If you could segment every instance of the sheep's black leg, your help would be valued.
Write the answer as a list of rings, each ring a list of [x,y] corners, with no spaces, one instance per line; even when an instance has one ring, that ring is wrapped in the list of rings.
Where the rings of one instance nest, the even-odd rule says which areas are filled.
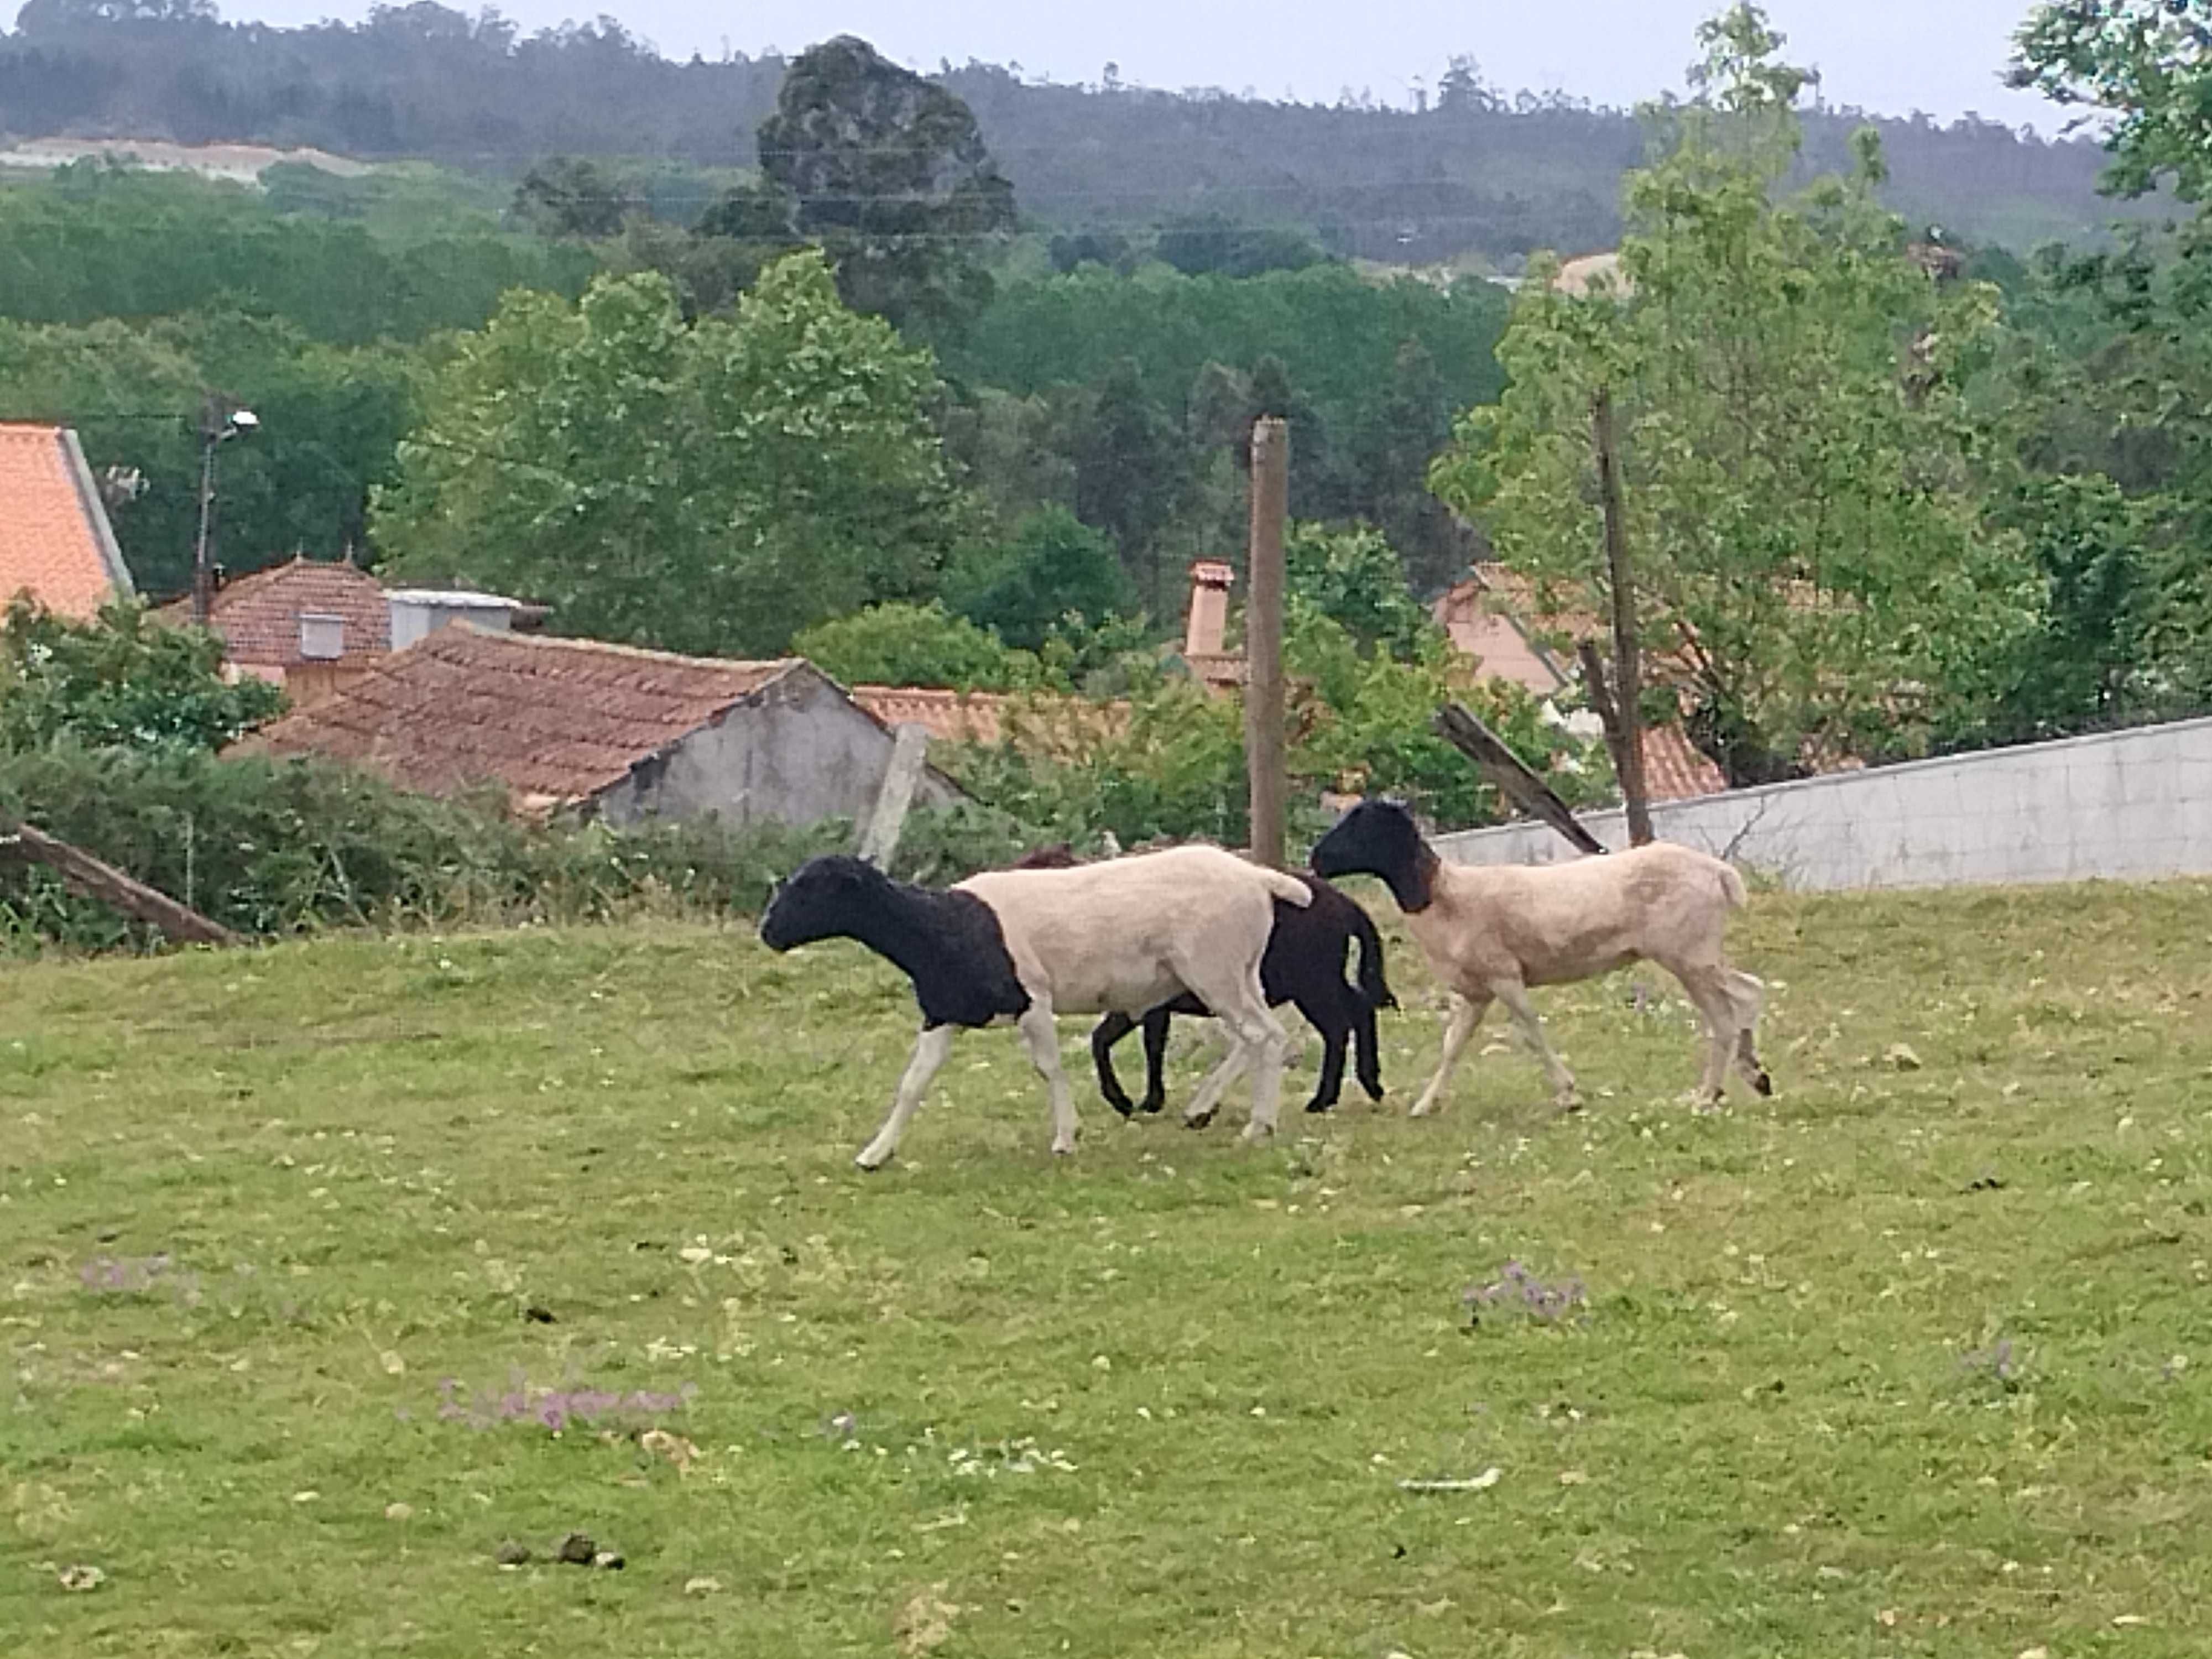
[[[1159,1114],[1164,1103],[1164,1066],[1172,1013],[1165,1005],[1149,1011],[1142,1021],[1143,1041],[1147,1068],[1146,1092],[1139,1104],[1139,1109],[1147,1115]]]
[[[1324,1046],[1322,1061],[1316,1091],[1304,1109],[1310,1113],[1325,1113],[1339,1102],[1350,1027],[1340,1009],[1309,1009],[1300,1002],[1301,1012],[1322,1036]]]
[[[1352,1015],[1357,1048],[1357,1074],[1360,1084],[1371,1100],[1381,1101],[1384,1092],[1381,1075],[1376,1009],[1364,994],[1354,999],[1357,1005]]]
[[[1133,1115],[1136,1108],[1121,1086],[1111,1062],[1110,1049],[1133,1028],[1135,1022],[1125,1013],[1115,1011],[1106,1015],[1093,1030],[1091,1043],[1100,1091],[1109,1105],[1126,1119]]]

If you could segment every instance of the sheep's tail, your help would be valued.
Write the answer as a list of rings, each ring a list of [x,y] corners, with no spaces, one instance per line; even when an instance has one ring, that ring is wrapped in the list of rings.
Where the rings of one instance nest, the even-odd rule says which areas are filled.
[[[1747,891],[1741,875],[1732,865],[1722,861],[1720,866],[1720,877],[1723,891],[1731,908],[1741,908],[1747,903]]]
[[[1273,896],[1302,908],[1310,907],[1313,900],[1312,890],[1297,877],[1262,866],[1255,866]]]
[[[1385,980],[1382,945],[1372,921],[1364,908],[1354,903],[1352,908],[1355,920],[1352,925],[1359,951],[1357,980],[1361,994],[1370,1010],[1399,1006]]]

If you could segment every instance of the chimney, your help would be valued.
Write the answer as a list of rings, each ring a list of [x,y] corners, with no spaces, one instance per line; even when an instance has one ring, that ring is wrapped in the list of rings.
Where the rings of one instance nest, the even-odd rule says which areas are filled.
[[[1199,561],[1190,567],[1191,588],[1183,655],[1188,659],[1220,656],[1224,652],[1228,592],[1234,574],[1231,566],[1218,561]]]

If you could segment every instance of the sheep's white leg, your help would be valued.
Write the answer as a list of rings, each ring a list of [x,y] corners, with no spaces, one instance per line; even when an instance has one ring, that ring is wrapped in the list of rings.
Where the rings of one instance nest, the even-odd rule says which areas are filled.
[[[1462,1052],[1489,1005],[1489,997],[1472,998],[1454,992],[1452,1009],[1446,1025],[1438,1068],[1410,1112],[1415,1117],[1430,1115],[1440,1100]]]
[[[1244,1032],[1241,1039],[1255,1046],[1252,1111],[1243,1136],[1249,1142],[1271,1137],[1276,1131],[1281,1076],[1291,1042],[1290,1036],[1261,1003],[1257,1012],[1249,1014],[1239,1023]]]
[[[1231,1038],[1227,1054],[1206,1078],[1184,1113],[1185,1127],[1199,1130],[1209,1126],[1223,1094],[1252,1060],[1249,1044],[1232,1022],[1224,1021]]]
[[[1051,1151],[1057,1155],[1070,1155],[1076,1150],[1078,1124],[1068,1083],[1060,1062],[1056,1029],[1049,1004],[1035,1000],[1019,1018],[1018,1028],[1034,1066],[1048,1086],[1053,1134]]]
[[[1550,1044],[1523,986],[1518,982],[1501,981],[1492,987],[1492,992],[1504,1006],[1544,1067],[1557,1106],[1571,1111],[1580,1104],[1574,1079]]]
[[[1700,1013],[1707,1028],[1708,1043],[1703,1073],[1694,1099],[1699,1108],[1717,1107],[1724,1097],[1727,1071],[1739,1048],[1740,1012],[1724,969],[1693,969],[1676,973]]]
[[[899,1083],[890,1112],[876,1135],[857,1156],[855,1161],[862,1169],[877,1170],[890,1159],[901,1134],[919,1104],[930,1081],[946,1059],[956,1028],[942,1024],[924,1030],[918,1038],[908,1066]]]
[[[1747,1083],[1760,1096],[1771,1096],[1773,1084],[1756,1053],[1753,1031],[1763,1005],[1765,987],[1758,977],[1730,969],[1725,975],[1739,1025],[1735,1058],[1736,1066]]]

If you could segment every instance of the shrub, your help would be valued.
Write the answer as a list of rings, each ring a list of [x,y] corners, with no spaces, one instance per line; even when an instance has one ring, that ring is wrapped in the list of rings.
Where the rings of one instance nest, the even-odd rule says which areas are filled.
[[[54,615],[21,595],[9,605],[0,627],[0,748],[18,751],[69,739],[87,744],[172,744],[205,750],[218,748],[285,707],[279,688],[252,678],[228,685],[222,677],[222,641],[210,630],[161,624],[137,599],[112,599],[92,622],[80,622]]]

